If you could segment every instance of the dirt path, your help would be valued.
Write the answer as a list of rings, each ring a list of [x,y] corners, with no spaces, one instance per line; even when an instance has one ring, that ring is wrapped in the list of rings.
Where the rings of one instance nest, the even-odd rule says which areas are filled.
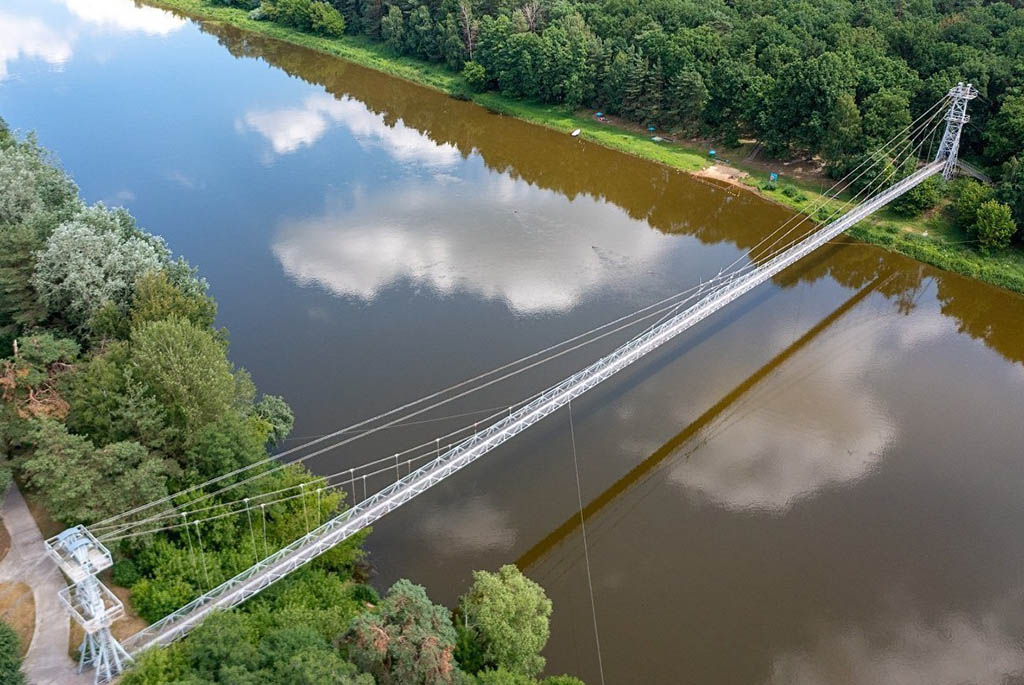
[[[66,586],[63,577],[45,553],[42,536],[18,488],[12,483],[6,494],[0,512],[11,539],[10,549],[0,564],[0,581],[26,584],[31,588],[35,606],[35,624],[30,645],[23,663],[23,670],[32,685],[84,685],[92,682],[91,674],[77,674],[75,665],[68,656],[69,619],[59,602],[57,593]]]

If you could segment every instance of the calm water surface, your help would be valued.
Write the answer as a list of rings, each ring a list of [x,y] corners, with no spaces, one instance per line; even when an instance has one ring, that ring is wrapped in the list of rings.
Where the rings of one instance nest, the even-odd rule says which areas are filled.
[[[127,206],[147,229],[163,235],[211,281],[236,362],[250,370],[264,391],[284,395],[296,411],[296,438],[320,435],[569,337],[710,277],[786,218],[785,211],[749,196],[499,116],[385,76],[225,27],[203,26],[124,0],[6,0],[0,8],[0,115],[56,152],[89,200]],[[573,407],[604,665],[608,683],[1001,683],[1024,668],[1024,299],[865,246],[842,243],[829,246],[595,391]],[[516,562],[547,589],[555,604],[548,669],[598,680],[567,419],[555,416],[377,524],[368,544],[381,589],[403,575],[425,585],[435,600],[453,604],[475,569]],[[442,434],[543,387],[621,341],[625,332],[421,418],[429,419],[319,457],[313,467],[328,474]]]

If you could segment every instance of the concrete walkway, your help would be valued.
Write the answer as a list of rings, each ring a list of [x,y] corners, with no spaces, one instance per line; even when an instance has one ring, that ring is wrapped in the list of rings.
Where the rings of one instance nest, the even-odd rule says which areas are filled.
[[[49,685],[53,684],[86,685],[93,682],[91,673],[76,674],[76,664],[68,657],[69,619],[58,600],[57,593],[66,586],[65,580],[54,564],[46,555],[41,534],[17,486],[12,483],[0,508],[0,516],[11,537],[11,546],[5,558],[0,563],[0,581],[24,582],[31,587],[35,604],[35,626],[32,641],[23,663],[23,669],[31,685]]]

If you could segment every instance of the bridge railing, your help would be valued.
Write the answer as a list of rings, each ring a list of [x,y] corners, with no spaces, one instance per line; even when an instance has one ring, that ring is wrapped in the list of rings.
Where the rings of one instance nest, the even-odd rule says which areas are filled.
[[[310,561],[570,402],[601,382],[783,270],[869,215],[943,169],[944,161],[927,165],[759,266],[748,274],[727,279],[686,310],[637,336],[592,364],[542,392],[522,407],[450,448],[435,459],[323,524],[297,540],[129,638],[123,644],[133,655],[152,646],[167,644],[185,635],[212,611],[235,606]]]

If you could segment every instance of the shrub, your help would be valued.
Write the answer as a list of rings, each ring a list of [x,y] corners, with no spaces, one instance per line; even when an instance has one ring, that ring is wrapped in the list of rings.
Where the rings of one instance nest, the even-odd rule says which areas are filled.
[[[375,605],[379,603],[380,599],[378,594],[373,587],[365,584],[358,584],[352,587],[351,595],[353,599],[362,603],[367,603]]]
[[[981,204],[976,213],[976,221],[974,227],[980,244],[983,249],[1008,247],[1017,229],[1010,208],[1006,205],[992,199]]]
[[[462,74],[468,86],[473,90],[479,92],[485,90],[488,80],[486,70],[482,65],[473,61],[466,61],[463,67]]]
[[[344,34],[346,27],[345,21],[339,10],[325,2],[314,1],[310,4],[308,12],[312,31],[321,35],[333,37],[338,37]]]
[[[26,680],[20,669],[21,664],[20,649],[20,640],[14,629],[7,624],[0,621],[0,683],[7,685],[24,685]]]
[[[130,559],[121,559],[114,563],[112,570],[112,578],[115,584],[124,587],[131,587],[141,579],[141,575],[138,570],[134,562]]]
[[[267,2],[260,6],[270,18],[278,23],[305,31],[310,31],[312,27],[312,0],[276,0],[272,3]]]

